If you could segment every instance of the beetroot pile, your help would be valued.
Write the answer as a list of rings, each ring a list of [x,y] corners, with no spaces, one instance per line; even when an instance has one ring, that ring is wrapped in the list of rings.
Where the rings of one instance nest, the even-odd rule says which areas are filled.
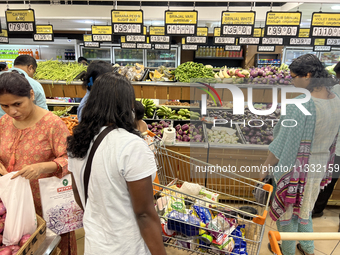
[[[159,137],[162,138],[163,136],[164,128],[168,128],[170,126],[170,122],[168,121],[161,120],[160,122],[153,122],[152,124],[148,124],[148,129],[153,133]]]
[[[6,213],[6,209],[4,205],[0,199],[0,245],[3,245],[1,246],[0,247],[0,255],[15,255],[23,245],[27,242],[31,235],[27,234],[22,237],[18,244],[19,245],[4,246],[2,243],[3,238],[2,234],[4,230],[5,224]]]
[[[284,85],[290,85],[292,80],[289,70],[279,70],[279,68],[274,66],[268,66],[266,67],[256,68],[252,68],[248,71],[250,71],[250,76],[248,80],[248,83],[255,84],[269,84],[273,85],[277,84]]]
[[[186,124],[182,125],[180,124],[176,125],[175,130],[176,128],[176,141],[179,142],[202,142],[203,140],[203,129],[202,125],[200,125],[196,127],[196,125],[191,123]]]

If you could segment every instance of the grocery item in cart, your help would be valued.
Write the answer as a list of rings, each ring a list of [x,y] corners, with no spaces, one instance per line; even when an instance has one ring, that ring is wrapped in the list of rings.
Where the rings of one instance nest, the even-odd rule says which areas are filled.
[[[184,202],[184,198],[182,198],[170,197],[170,198],[167,205],[166,213],[170,212],[174,210],[175,210],[182,213],[186,213],[185,203]]]
[[[193,208],[195,213],[194,215],[199,218],[200,218],[203,223],[205,224],[209,223],[212,219],[212,214],[210,210],[204,207],[199,206],[197,205],[193,205]]]
[[[195,196],[199,195],[202,188],[199,184],[192,183],[186,182],[184,182],[179,190],[180,190],[180,192]]]
[[[199,194],[204,196],[209,199],[215,202],[219,202],[218,201],[219,194],[212,192],[209,191],[205,189],[201,189],[199,193]]]
[[[205,224],[201,223],[200,219],[196,217],[189,214],[182,213],[175,210],[174,210],[169,213],[167,217],[168,219],[168,229],[171,230],[178,232],[187,236],[195,236],[199,235],[200,228],[201,226],[205,227]]]
[[[224,233],[229,235],[235,230],[236,226],[236,220],[230,220],[227,218],[221,213],[219,213],[212,221],[207,224],[207,228],[209,229],[212,236],[217,239],[221,237],[221,233],[223,235]]]
[[[243,255],[248,255],[247,250],[247,244],[245,240],[244,241],[245,233],[245,225],[239,225],[232,233],[233,238],[235,242],[233,253]]]

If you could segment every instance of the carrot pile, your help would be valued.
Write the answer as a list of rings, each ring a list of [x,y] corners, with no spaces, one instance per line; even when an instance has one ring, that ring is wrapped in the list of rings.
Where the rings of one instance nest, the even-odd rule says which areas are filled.
[[[73,135],[73,128],[78,125],[78,119],[76,115],[71,115],[67,117],[63,117],[61,118],[67,126],[69,131],[70,131],[70,134]]]

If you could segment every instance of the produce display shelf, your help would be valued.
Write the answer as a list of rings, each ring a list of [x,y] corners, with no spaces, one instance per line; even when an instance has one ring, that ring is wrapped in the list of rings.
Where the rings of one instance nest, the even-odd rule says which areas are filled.
[[[79,106],[80,103],[70,102],[66,102],[59,100],[50,99],[46,99],[46,104],[50,106]]]
[[[95,60],[107,61],[111,61],[111,58],[87,58],[87,60],[92,60],[90,61]]]
[[[61,237],[48,228],[46,228],[46,237],[42,244],[40,245],[38,249],[33,255],[50,255],[53,250],[57,247],[61,240]]]
[[[230,59],[233,60],[242,60],[245,58],[243,57],[195,57],[195,59],[209,59],[218,60],[216,59],[226,60]]]
[[[120,62],[118,61],[125,62],[143,62],[143,59],[115,59],[115,62]]]
[[[169,62],[176,62],[176,60],[148,60],[147,62],[153,63],[157,63],[162,62],[160,63],[164,62],[168,63]]]

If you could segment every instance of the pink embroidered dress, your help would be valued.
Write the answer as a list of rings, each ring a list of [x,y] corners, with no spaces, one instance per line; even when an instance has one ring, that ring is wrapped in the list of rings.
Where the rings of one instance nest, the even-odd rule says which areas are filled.
[[[68,173],[68,159],[66,150],[67,144],[66,139],[70,134],[65,124],[60,118],[49,112],[37,122],[34,126],[23,129],[19,129],[14,126],[12,118],[6,114],[0,120],[0,161],[9,172],[21,170],[24,166],[38,163],[55,161],[58,165],[58,170],[50,174],[42,174],[40,178],[56,176],[61,178]],[[60,236],[63,238],[59,246],[62,255],[77,255],[77,251],[75,233],[71,232]],[[38,179],[30,181],[37,215],[42,216],[42,207]]]

